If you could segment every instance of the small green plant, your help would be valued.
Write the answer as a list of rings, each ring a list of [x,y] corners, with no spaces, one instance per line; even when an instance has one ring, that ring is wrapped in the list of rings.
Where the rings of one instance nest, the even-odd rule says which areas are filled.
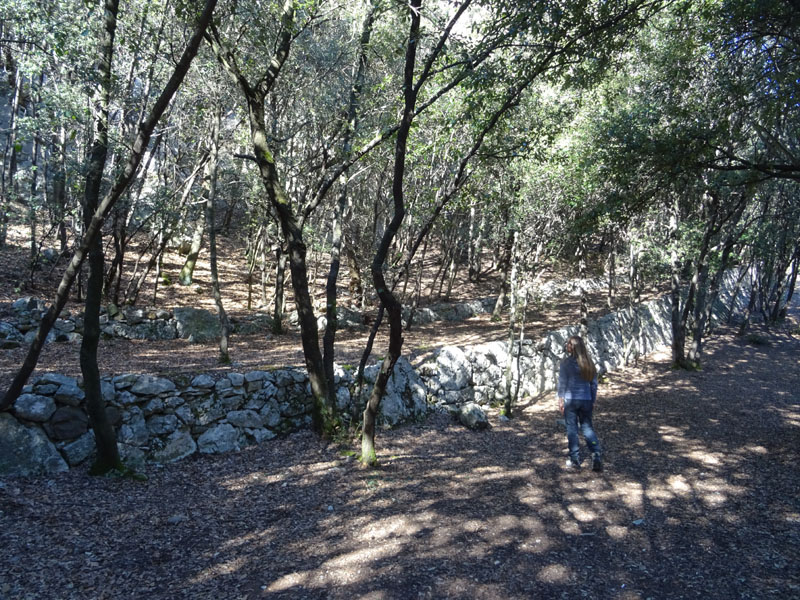
[[[770,341],[766,338],[756,333],[750,333],[745,336],[745,340],[750,344],[756,346],[767,346],[771,345]]]

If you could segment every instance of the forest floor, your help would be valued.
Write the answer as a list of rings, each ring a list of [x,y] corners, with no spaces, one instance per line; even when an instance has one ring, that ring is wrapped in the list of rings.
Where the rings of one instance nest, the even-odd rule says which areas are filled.
[[[565,471],[566,441],[552,394],[526,401],[509,421],[490,411],[491,429],[472,433],[442,414],[415,425],[377,432],[378,469],[365,469],[349,456],[360,449],[355,439],[327,443],[304,431],[229,455],[193,457],[172,465],[145,467],[146,481],[89,477],[84,467],[51,477],[0,480],[0,545],[5,551],[0,577],[0,600],[24,599],[235,598],[383,599],[466,598],[777,598],[800,597],[800,395],[800,332],[796,313],[784,326],[743,339],[724,327],[708,340],[700,372],[673,371],[666,353],[653,353],[634,366],[611,373],[601,382],[595,424],[605,449],[605,471]],[[104,373],[217,369],[214,347],[103,340],[99,359]],[[460,324],[437,323],[406,336],[406,351],[420,354],[442,343],[472,343],[505,337],[505,325],[472,320]],[[296,337],[234,341],[235,370],[300,363]],[[566,299],[530,316],[530,331],[549,330],[575,320],[575,300]],[[20,290],[12,256],[0,254],[0,283],[7,300],[23,294],[49,298],[47,285]],[[54,343],[45,353],[42,369],[76,373],[77,358]],[[20,358],[5,356],[0,364],[4,378],[12,374]],[[595,315],[602,310],[602,298],[595,298]]]
[[[800,597],[800,451],[800,341],[795,320],[792,330],[759,331],[749,344],[725,330],[710,338],[701,372],[673,371],[666,353],[651,354],[637,366],[612,373],[601,383],[595,423],[606,452],[604,472],[564,470],[565,438],[552,396],[522,405],[515,419],[504,421],[492,412],[490,430],[472,433],[441,414],[417,425],[377,433],[380,468],[367,471],[347,454],[359,450],[355,441],[329,444],[304,431],[229,455],[195,457],[163,467],[148,466],[146,481],[89,477],[84,468],[45,478],[0,480],[0,544],[4,549],[0,599],[265,598],[351,599],[482,598],[758,599]]]

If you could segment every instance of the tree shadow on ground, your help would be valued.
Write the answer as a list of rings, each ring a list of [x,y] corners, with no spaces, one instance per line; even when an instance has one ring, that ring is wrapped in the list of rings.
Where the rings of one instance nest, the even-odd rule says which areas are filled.
[[[791,337],[770,334],[770,347],[749,346],[726,334],[711,340],[702,372],[672,371],[665,356],[654,356],[644,367],[611,374],[601,386],[595,424],[608,453],[604,473],[564,471],[565,437],[551,398],[529,405],[511,422],[494,418],[491,430],[471,433],[441,415],[419,425],[378,434],[381,468],[367,471],[306,431],[231,455],[198,458],[162,468],[151,467],[146,484],[87,478],[77,472],[54,478],[52,486],[36,479],[23,482],[31,507],[7,511],[2,518],[22,518],[32,534],[47,532],[47,543],[24,549],[26,564],[51,565],[45,589],[54,597],[85,597],[86,585],[106,586],[110,597],[189,598],[624,598],[760,598],[797,595],[800,583],[795,557],[800,549],[797,444],[800,421],[800,343]],[[35,576],[20,584],[11,568],[13,583],[26,591],[35,591]]]

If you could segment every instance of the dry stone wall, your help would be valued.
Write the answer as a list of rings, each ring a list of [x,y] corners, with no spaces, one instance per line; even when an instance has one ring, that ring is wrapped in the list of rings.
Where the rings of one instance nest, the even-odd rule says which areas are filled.
[[[126,374],[102,380],[102,392],[124,461],[134,465],[146,462],[168,463],[196,454],[213,454],[234,451],[298,429],[310,427],[312,401],[307,374],[301,369],[287,368],[268,371],[233,372],[216,379],[207,374],[168,378],[149,375]],[[452,411],[469,427],[480,428],[489,425],[479,407],[504,400],[508,393],[505,374],[510,352],[506,343],[493,342],[460,348],[452,346],[441,348],[430,360],[414,368],[404,357],[398,361],[381,406],[379,422],[388,427],[423,418],[430,409]],[[93,434],[89,427],[81,381],[59,374],[46,374],[33,379],[8,413],[0,414],[0,475],[42,475],[62,471],[90,460],[95,450]],[[588,345],[602,372],[612,370],[626,361],[670,342],[670,300],[662,298],[602,317],[589,326]],[[568,327],[553,331],[539,340],[525,340],[511,349],[514,355],[512,385],[519,385],[521,396],[533,397],[553,389],[564,342],[579,328]],[[376,363],[365,370],[366,384],[358,390],[351,370],[336,366],[337,404],[342,414],[359,416],[380,367]],[[747,301],[732,272],[725,280],[715,312],[715,319],[743,309]],[[478,302],[473,306],[452,310],[452,314],[467,313],[491,304]],[[160,319],[157,314],[141,315],[142,322]],[[123,323],[136,327],[128,315]]]

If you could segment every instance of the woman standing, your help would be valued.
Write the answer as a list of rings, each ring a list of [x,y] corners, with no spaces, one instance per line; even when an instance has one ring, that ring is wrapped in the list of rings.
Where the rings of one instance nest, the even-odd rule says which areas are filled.
[[[579,436],[578,428],[580,428],[592,457],[592,471],[603,471],[599,441],[592,427],[592,414],[597,391],[597,372],[594,364],[589,356],[582,338],[578,336],[573,336],[568,339],[565,349],[568,355],[560,364],[557,393],[560,409],[565,418],[569,451],[566,467],[572,469],[580,468]]]

